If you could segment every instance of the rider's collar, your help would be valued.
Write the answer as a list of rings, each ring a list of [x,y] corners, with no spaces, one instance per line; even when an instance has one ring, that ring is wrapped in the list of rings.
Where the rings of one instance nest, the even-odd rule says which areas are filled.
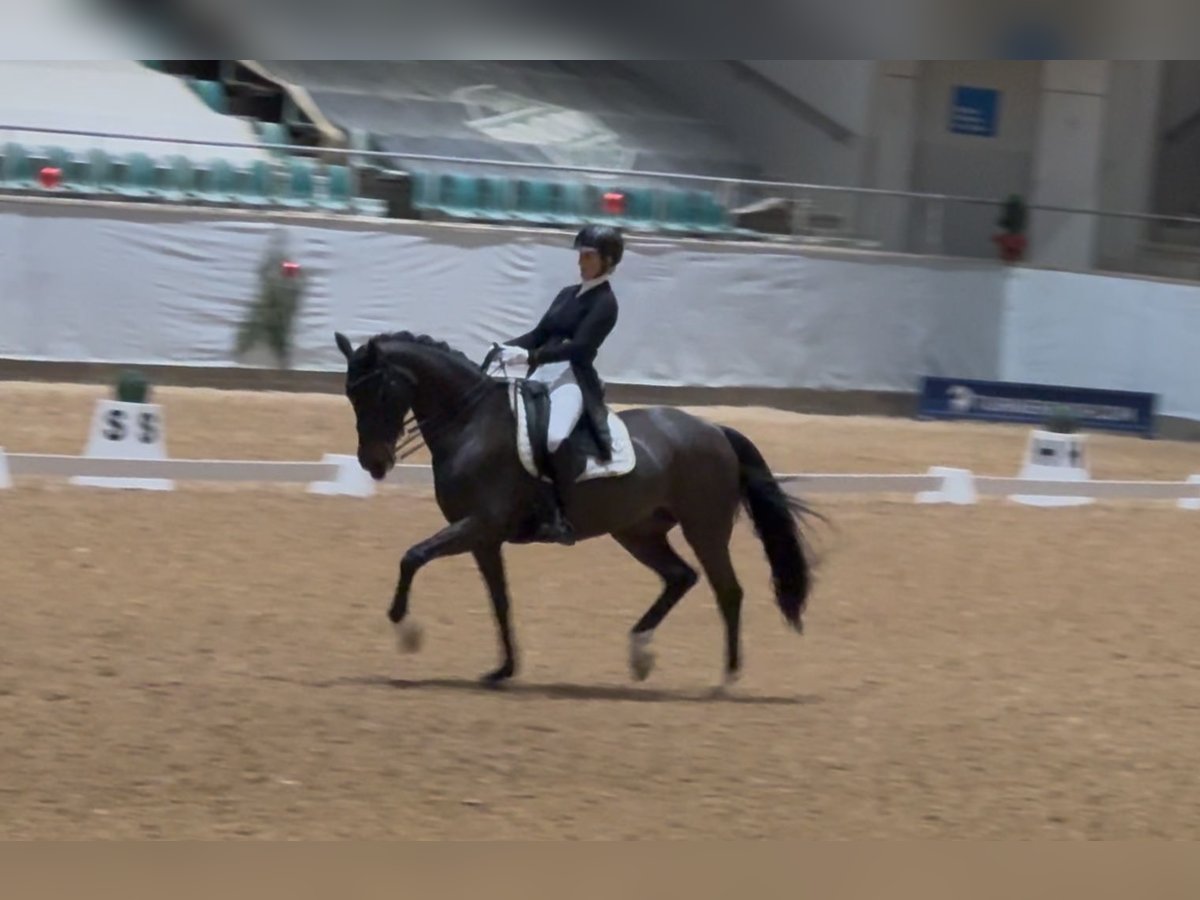
[[[581,283],[577,292],[577,296],[581,295],[604,283],[608,282],[610,275],[607,273],[596,278]]]

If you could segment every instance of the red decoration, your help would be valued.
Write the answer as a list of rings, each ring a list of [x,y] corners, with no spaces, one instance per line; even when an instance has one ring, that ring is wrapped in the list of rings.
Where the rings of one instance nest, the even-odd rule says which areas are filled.
[[[61,169],[56,167],[46,166],[39,170],[39,179],[43,187],[49,189],[57,187],[61,183],[62,175]]]
[[[626,197],[622,192],[611,191],[604,194],[602,200],[602,208],[606,214],[615,215],[619,215],[624,213],[626,204]]]
[[[282,263],[281,268],[282,272],[285,277],[294,277],[300,270],[300,266],[298,263],[291,261],[286,261]]]
[[[1017,262],[1023,258],[1027,245],[1027,238],[1022,234],[1005,233],[993,236],[993,240],[999,248],[1001,259],[1007,263]]]

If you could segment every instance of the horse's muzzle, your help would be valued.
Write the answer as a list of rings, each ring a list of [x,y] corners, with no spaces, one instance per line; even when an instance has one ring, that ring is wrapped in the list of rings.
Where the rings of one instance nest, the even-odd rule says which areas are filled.
[[[360,447],[357,454],[360,465],[376,481],[383,481],[395,464],[395,452],[384,446]]]

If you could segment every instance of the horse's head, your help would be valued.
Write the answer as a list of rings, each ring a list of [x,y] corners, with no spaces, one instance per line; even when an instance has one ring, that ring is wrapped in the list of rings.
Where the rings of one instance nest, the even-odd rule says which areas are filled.
[[[383,480],[396,463],[396,447],[402,433],[404,420],[412,404],[416,380],[412,373],[390,358],[376,337],[355,349],[345,334],[335,333],[336,344],[347,360],[345,392],[355,412],[358,438],[357,456],[361,466],[377,481]]]

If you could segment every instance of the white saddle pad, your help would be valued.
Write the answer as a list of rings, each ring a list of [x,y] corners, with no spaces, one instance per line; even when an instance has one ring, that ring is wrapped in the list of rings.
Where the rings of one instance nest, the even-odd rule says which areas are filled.
[[[587,458],[586,467],[576,480],[580,482],[600,478],[621,476],[630,473],[636,465],[636,453],[624,421],[610,409],[607,420],[612,440],[612,453],[610,461],[605,463],[593,457]],[[516,380],[511,380],[508,391],[510,404],[516,418],[517,444],[518,452],[523,466],[530,475],[537,477],[538,473],[529,433],[526,409]]]

